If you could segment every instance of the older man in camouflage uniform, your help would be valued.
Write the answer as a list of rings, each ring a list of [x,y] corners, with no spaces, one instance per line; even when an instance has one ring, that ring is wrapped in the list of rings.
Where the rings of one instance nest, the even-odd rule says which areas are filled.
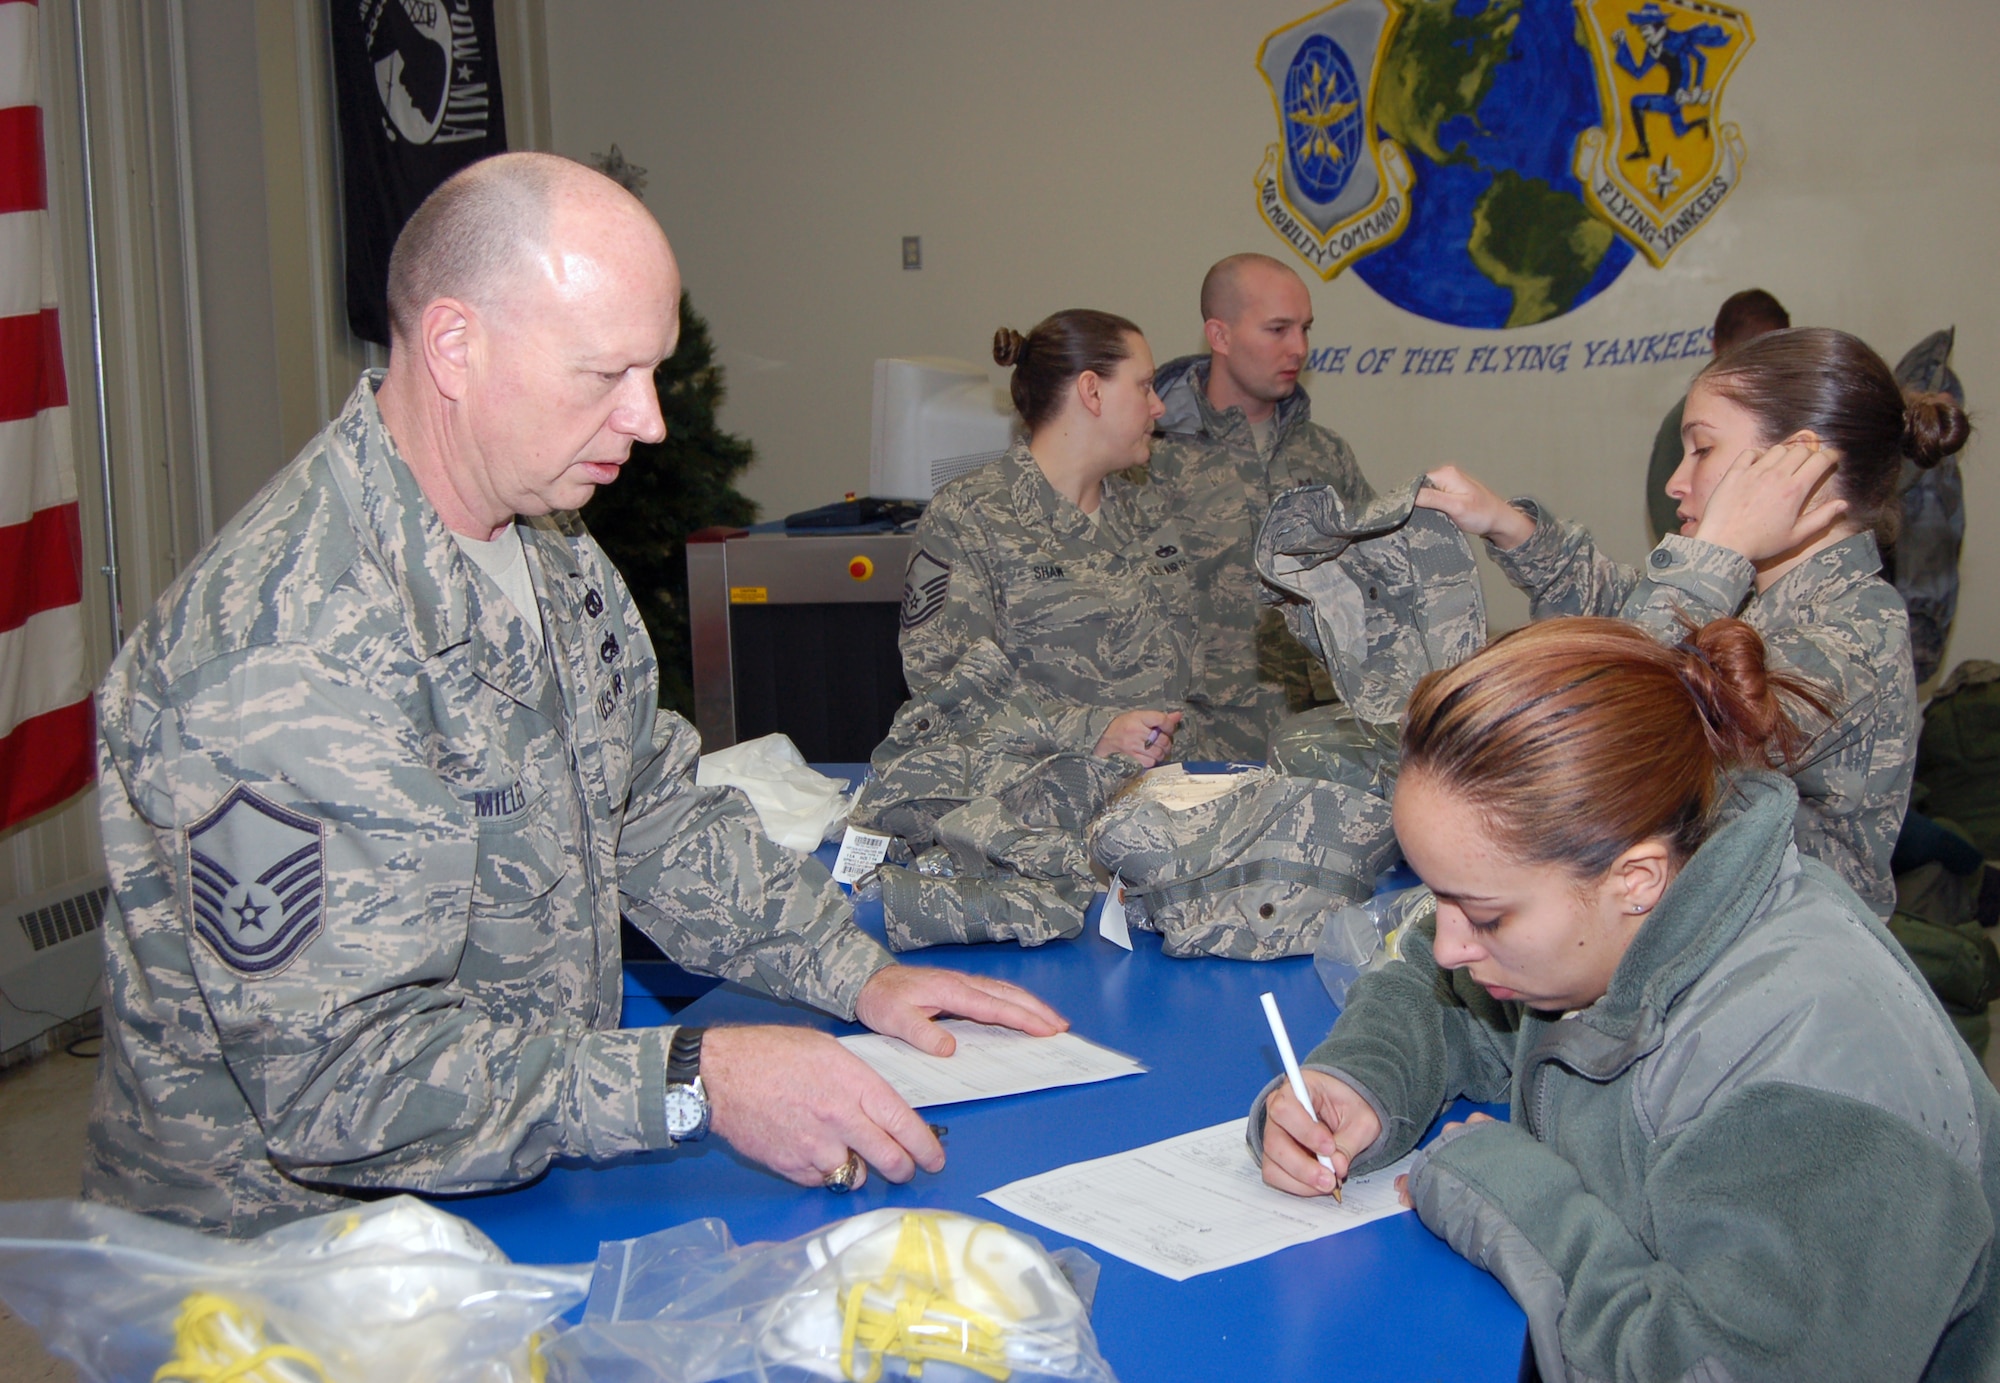
[[[1295,271],[1267,255],[1241,254],[1219,261],[1203,280],[1200,302],[1209,354],[1173,360],[1159,370],[1155,384],[1166,407],[1149,467],[1151,482],[1167,497],[1193,561],[1201,667],[1217,750],[1238,758],[1263,758],[1270,730],[1288,713],[1313,705],[1314,658],[1291,636],[1278,612],[1261,603],[1252,555],[1257,531],[1277,494],[1296,485],[1331,484],[1350,509],[1360,509],[1375,497],[1350,448],[1336,433],[1311,421],[1309,397],[1297,387],[1313,319],[1311,296]]]
[[[654,655],[617,573],[569,513],[615,476],[634,439],[664,435],[651,373],[675,343],[679,278],[668,244],[644,208],[609,180],[550,156],[510,155],[475,166],[440,189],[405,229],[391,272],[392,351],[387,371],[365,376],[339,417],[225,529],[122,650],[100,691],[102,819],[117,907],[107,921],[107,1040],[92,1119],[85,1191],[93,1197],[237,1235],[332,1206],[363,1187],[459,1192],[521,1183],[558,1157],[597,1159],[667,1146],[713,1127],[741,1151],[806,1186],[849,1168],[850,1149],[896,1180],[944,1161],[935,1137],[886,1084],[823,1033],[778,1027],[619,1030],[621,910],[682,964],[855,1018],[942,1055],[951,1039],[928,1020],[943,1010],[1047,1034],[1062,1021],[1025,992],[986,980],[900,966],[859,930],[821,865],[768,842],[741,794],[692,784],[696,735],[657,705]]]

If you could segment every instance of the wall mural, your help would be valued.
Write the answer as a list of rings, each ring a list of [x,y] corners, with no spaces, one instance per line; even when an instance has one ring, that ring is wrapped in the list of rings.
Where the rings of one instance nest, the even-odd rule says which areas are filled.
[[[1530,326],[1563,315],[1605,291],[1640,252],[1657,267],[1710,218],[1737,183],[1745,160],[1740,132],[1720,119],[1722,89],[1754,37],[1747,15],[1704,0],[1340,0],[1267,36],[1256,59],[1272,97],[1281,138],[1268,147],[1256,179],[1260,215],[1326,280],[1349,267],[1376,292],[1408,312],[1448,325],[1486,329]]]

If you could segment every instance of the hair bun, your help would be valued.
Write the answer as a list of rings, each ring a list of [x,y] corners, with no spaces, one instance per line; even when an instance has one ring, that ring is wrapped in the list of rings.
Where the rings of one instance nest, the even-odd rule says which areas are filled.
[[[1903,453],[1921,467],[1928,468],[1960,450],[1969,438],[1972,425],[1960,404],[1947,392],[1906,394]]]
[[[1720,618],[1698,628],[1689,628],[1673,651],[1678,660],[1677,671],[1694,700],[1719,759],[1725,763],[1756,763],[1774,748],[1782,759],[1794,760],[1809,740],[1786,712],[1778,693],[1786,691],[1823,716],[1829,709],[1815,687],[1801,678],[1776,672],[1768,667],[1765,644],[1752,626],[1733,618]]]
[[[1020,332],[1003,326],[995,332],[993,339],[992,354],[996,364],[1005,367],[1016,365],[1027,340]]]

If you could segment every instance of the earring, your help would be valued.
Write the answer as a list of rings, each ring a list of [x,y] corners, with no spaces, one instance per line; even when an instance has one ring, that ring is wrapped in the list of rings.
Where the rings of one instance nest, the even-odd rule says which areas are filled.
[[[1634,914],[1642,914],[1648,911],[1647,907],[1643,905],[1635,904],[1630,907],[1630,912]]]

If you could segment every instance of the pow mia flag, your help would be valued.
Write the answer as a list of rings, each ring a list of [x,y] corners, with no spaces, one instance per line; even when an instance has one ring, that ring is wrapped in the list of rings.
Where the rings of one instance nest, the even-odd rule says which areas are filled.
[[[386,275],[393,242],[411,213],[437,185],[466,165],[507,149],[491,0],[331,0],[331,32],[343,162],[348,316],[353,331],[362,338],[387,345]]]

